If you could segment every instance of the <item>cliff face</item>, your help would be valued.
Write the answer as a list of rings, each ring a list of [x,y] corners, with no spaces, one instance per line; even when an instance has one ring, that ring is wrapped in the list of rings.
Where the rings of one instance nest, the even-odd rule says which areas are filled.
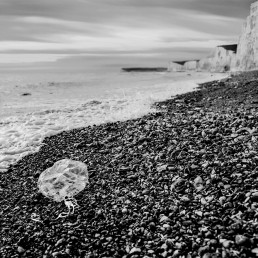
[[[200,71],[204,70],[205,71],[210,71],[212,66],[212,58],[206,57],[208,58],[202,58],[199,62],[198,70]]]
[[[236,69],[239,70],[250,70],[258,68],[258,1],[251,5],[251,12],[243,26],[241,35],[239,39],[238,49],[237,50],[236,65]]]
[[[177,72],[184,71],[184,62],[177,62],[171,61],[170,63],[169,61],[168,71]]]
[[[237,45],[222,45],[224,46],[219,46],[215,48],[209,57],[201,59],[199,62],[199,70],[206,70],[214,72],[220,72],[229,71],[234,65],[236,57],[236,51]]]
[[[193,70],[197,70],[198,68],[198,61],[187,61],[186,63],[185,61],[184,68],[186,70],[190,70],[188,71]]]
[[[200,60],[189,61],[175,62],[170,62],[168,70],[171,71],[201,71],[222,72],[228,71],[233,67],[231,66],[235,66],[236,55],[236,51],[237,45],[225,45],[223,46],[219,46],[215,48],[209,56]]]
[[[180,62],[175,61],[171,61],[169,64],[168,71],[180,72],[185,71],[197,70],[198,68],[198,61],[194,60],[192,61],[178,61]]]
[[[202,71],[223,72],[231,70],[232,71],[244,71],[258,69],[258,0],[251,5],[251,9],[250,14],[247,18],[243,26],[238,45],[224,45],[216,47],[208,57],[202,59],[198,62],[194,63],[195,61],[184,62],[184,64],[179,67],[175,68],[175,70],[197,70]]]

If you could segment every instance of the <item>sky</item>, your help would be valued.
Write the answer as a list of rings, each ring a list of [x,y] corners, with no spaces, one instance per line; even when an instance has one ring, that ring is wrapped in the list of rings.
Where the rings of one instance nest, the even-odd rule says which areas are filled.
[[[60,65],[75,64],[86,65],[93,64],[98,65],[113,66],[117,64],[125,66],[136,65],[165,65],[170,60],[189,60],[198,59],[208,54],[216,45],[237,43],[243,22],[248,15],[250,6],[254,0],[112,0],[0,0],[0,65],[19,64],[25,65],[31,63],[55,63]]]

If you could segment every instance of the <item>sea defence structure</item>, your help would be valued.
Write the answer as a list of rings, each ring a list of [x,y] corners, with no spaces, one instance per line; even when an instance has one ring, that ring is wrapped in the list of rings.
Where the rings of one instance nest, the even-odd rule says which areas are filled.
[[[231,71],[242,71],[253,70],[258,69],[258,0],[251,5],[251,9],[250,14],[245,22],[243,26],[241,35],[240,35],[238,44],[224,45],[217,46],[208,56],[199,60],[179,61],[173,61],[169,62],[168,69],[170,71],[188,71],[192,70],[201,71],[222,72]]]

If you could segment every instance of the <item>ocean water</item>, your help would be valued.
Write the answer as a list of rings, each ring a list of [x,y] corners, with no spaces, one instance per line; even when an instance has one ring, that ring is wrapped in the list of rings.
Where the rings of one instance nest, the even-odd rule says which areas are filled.
[[[44,137],[53,135],[63,131],[90,125],[136,118],[144,115],[152,111],[151,105],[155,102],[167,99],[172,96],[194,90],[199,82],[224,78],[226,75],[218,74],[194,73],[171,73],[167,72],[157,73],[127,73],[118,71],[114,72],[105,72],[101,71],[91,72],[33,71],[10,70],[1,72],[0,81],[0,172],[6,171],[8,165],[28,154],[38,150]]]

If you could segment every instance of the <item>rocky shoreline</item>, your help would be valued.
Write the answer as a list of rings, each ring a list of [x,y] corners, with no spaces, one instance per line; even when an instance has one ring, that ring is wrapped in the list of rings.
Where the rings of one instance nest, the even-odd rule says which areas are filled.
[[[258,121],[258,71],[239,74],[223,80],[202,84],[199,90],[156,104],[159,111],[141,118],[124,122],[111,123],[68,131],[46,138],[39,152],[25,157],[0,175],[0,257],[125,257],[187,257],[257,257],[258,251],[258,133],[257,129]],[[41,172],[63,158],[83,161],[88,165],[90,185],[75,197],[78,203],[74,214],[66,218],[56,219],[60,213],[66,211],[64,203],[54,202],[38,193],[37,181]]]

